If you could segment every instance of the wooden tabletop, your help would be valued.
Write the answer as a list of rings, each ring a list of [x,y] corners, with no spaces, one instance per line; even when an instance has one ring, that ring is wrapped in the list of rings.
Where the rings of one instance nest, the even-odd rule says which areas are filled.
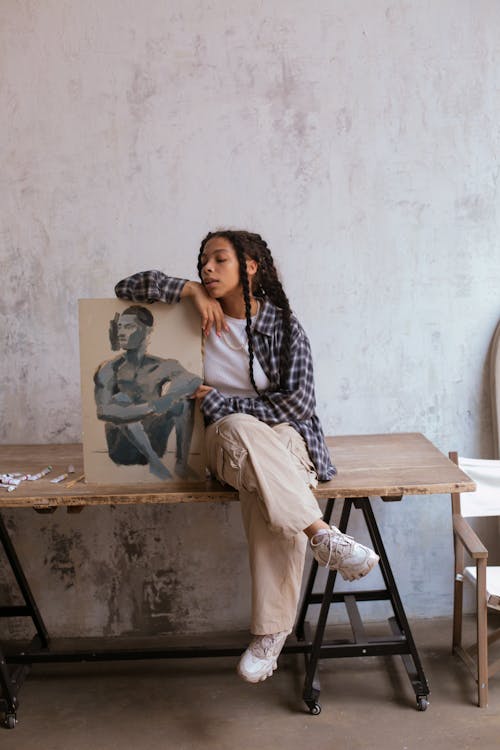
[[[473,491],[475,483],[420,433],[397,433],[330,437],[326,439],[339,474],[329,482],[320,483],[315,492],[316,498],[335,498],[377,496],[389,499],[397,499],[404,495],[423,495]],[[70,487],[65,486],[83,473],[83,456],[81,444],[52,444],[48,445],[0,445],[0,473],[19,472],[34,474],[51,464],[53,470],[42,479],[22,482],[12,493],[0,488],[0,508],[21,507],[79,506],[101,504],[207,502],[233,501],[237,499],[236,491],[215,481],[180,483],[173,482],[127,485],[106,485],[88,484],[83,480]],[[50,480],[65,472],[71,463],[76,471],[60,484],[52,484]]]

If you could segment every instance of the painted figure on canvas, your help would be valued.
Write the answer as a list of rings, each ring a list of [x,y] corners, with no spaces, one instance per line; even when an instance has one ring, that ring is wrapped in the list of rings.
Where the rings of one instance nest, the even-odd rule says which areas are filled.
[[[171,432],[175,429],[176,443],[176,453],[175,474],[184,479],[198,478],[196,473],[187,465],[193,429],[195,401],[189,398],[203,381],[200,377],[188,371],[175,359],[164,359],[147,352],[149,338],[154,322],[154,317],[149,309],[140,305],[134,305],[117,314],[110,322],[109,332],[111,347],[114,351],[122,350],[122,354],[100,365],[94,375],[95,397],[98,419],[104,421],[108,455],[116,465],[148,464],[151,474],[160,479],[172,479],[172,475],[162,461]]]

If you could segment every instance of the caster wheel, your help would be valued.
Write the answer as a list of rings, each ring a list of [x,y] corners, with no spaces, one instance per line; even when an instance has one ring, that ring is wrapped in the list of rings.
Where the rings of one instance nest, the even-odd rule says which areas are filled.
[[[3,724],[5,728],[10,729],[14,729],[17,723],[17,719],[15,714],[7,714],[4,719]]]
[[[315,716],[319,715],[321,712],[321,705],[317,703],[314,703],[309,709],[310,713]]]
[[[429,704],[429,703],[428,699],[424,696],[418,696],[417,699],[417,710],[420,711],[424,711],[428,708]]]

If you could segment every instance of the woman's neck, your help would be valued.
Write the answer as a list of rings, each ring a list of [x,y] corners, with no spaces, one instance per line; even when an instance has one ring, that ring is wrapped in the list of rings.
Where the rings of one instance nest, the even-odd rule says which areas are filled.
[[[246,319],[245,303],[244,298],[239,295],[236,297],[227,297],[220,300],[221,306],[225,314],[230,317],[240,319]],[[250,296],[250,302],[251,316],[256,315],[258,310],[258,301],[252,296]]]

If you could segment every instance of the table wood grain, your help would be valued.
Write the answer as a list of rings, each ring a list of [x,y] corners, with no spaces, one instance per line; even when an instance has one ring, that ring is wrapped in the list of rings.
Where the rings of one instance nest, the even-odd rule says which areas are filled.
[[[474,491],[474,482],[419,432],[327,437],[327,443],[339,473],[331,481],[320,483],[314,493],[318,499],[376,496],[388,499],[398,499],[404,495],[424,495]],[[182,483],[172,482],[124,485],[88,484],[83,480],[71,487],[66,487],[69,481],[83,473],[83,453],[81,444],[0,445],[0,473],[11,472],[37,473],[50,464],[53,468],[52,472],[39,480],[23,482],[12,492],[0,489],[0,508],[27,507],[41,508],[63,506],[204,502],[224,502],[237,500],[237,491],[214,480]],[[75,468],[75,473],[59,484],[52,484],[49,480],[65,472],[71,463]]]

